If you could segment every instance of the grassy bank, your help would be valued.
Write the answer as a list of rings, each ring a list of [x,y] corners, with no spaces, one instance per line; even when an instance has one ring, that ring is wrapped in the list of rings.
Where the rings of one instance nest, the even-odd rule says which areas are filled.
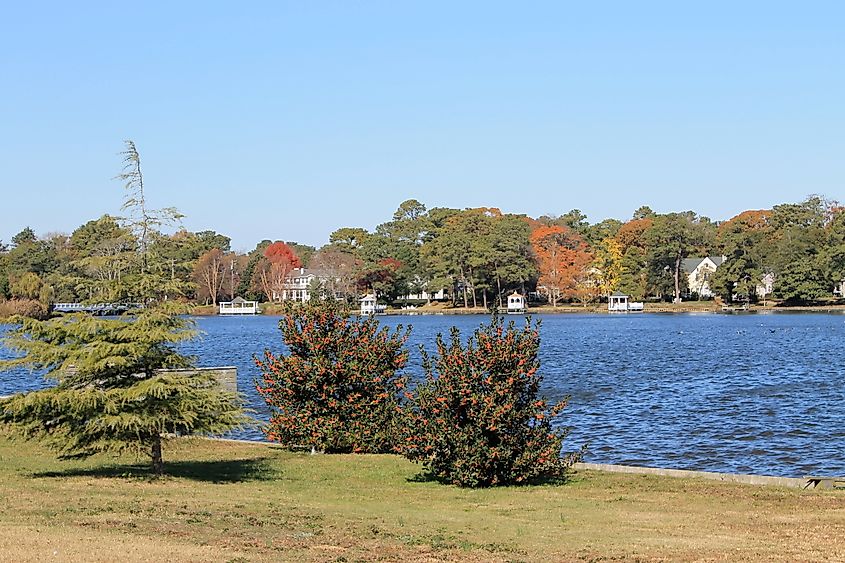
[[[112,560],[133,561],[490,561],[619,560],[623,561],[710,560],[804,561],[845,558],[845,513],[842,492],[809,492],[668,478],[586,472],[576,474],[569,484],[486,490],[462,490],[420,479],[419,468],[395,456],[316,456],[289,453],[269,445],[190,440],[172,443],[166,451],[171,476],[156,482],[132,459],[97,458],[85,461],[56,461],[49,451],[0,437],[0,553],[4,560],[25,561]]]

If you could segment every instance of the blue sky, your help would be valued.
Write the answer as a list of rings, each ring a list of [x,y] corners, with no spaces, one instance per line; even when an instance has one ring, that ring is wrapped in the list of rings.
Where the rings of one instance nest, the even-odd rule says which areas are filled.
[[[0,239],[7,240],[27,224],[39,232],[71,230],[85,221],[120,209],[122,187],[111,179],[119,170],[122,139],[133,138],[141,152],[149,199],[154,205],[179,207],[190,230],[212,228],[232,237],[235,248],[250,249],[263,237],[322,244],[336,227],[372,227],[389,218],[400,202],[413,196],[431,207],[489,206],[534,216],[582,209],[593,223],[607,217],[626,219],[643,203],[661,212],[692,209],[716,219],[818,193],[845,200],[845,4],[837,2],[428,2],[134,3],[14,3],[4,6],[0,30]]]

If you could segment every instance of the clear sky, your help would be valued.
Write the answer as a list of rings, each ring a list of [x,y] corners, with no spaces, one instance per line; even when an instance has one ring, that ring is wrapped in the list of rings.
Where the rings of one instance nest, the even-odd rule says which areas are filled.
[[[320,244],[339,226],[372,227],[388,219],[401,201],[413,197],[432,207],[493,207],[534,216],[582,209],[593,223],[607,217],[626,219],[643,203],[661,212],[691,209],[716,219],[818,193],[845,200],[845,2],[491,2],[108,2],[8,2],[0,15],[0,239],[7,240],[27,224],[39,232],[70,231],[84,221],[118,211],[123,193],[113,177],[119,170],[123,138],[133,138],[141,153],[149,200],[156,206],[177,206],[190,230],[213,229],[233,237],[234,248],[248,250],[263,237]]]

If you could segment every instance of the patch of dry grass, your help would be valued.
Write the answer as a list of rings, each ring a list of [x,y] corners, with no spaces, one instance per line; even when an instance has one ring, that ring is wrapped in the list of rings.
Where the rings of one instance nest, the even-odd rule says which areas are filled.
[[[85,461],[56,461],[51,453],[33,445],[0,439],[0,559],[19,561],[518,561],[778,561],[845,560],[845,492],[809,492],[650,476],[581,472],[567,484],[466,491],[419,478],[419,468],[395,456],[314,456],[290,453],[269,445],[182,439],[171,444],[166,453],[170,477],[152,481],[144,467],[129,459],[98,458]]]

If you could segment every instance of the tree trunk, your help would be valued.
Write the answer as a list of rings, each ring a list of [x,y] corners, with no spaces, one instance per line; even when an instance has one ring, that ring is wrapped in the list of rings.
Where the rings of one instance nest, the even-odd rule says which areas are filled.
[[[468,308],[467,284],[467,279],[465,274],[463,268],[461,268],[461,275],[463,290],[463,294],[464,308]]]
[[[680,283],[679,281],[680,277],[681,255],[679,254],[676,258],[675,264],[674,275],[674,302],[679,304],[680,300]]]
[[[151,451],[153,473],[158,477],[162,476],[164,474],[164,470],[162,454],[162,449],[161,436],[157,433],[153,439]]]
[[[477,293],[476,288],[473,281],[472,288],[472,296],[473,308],[477,308],[477,302],[476,295]],[[474,279],[473,274],[473,269],[471,268],[469,269],[470,279]]]
[[[498,270],[498,265],[497,267],[496,275],[497,285],[497,296],[498,306],[501,308],[503,304],[502,301],[502,294],[501,279]]]

